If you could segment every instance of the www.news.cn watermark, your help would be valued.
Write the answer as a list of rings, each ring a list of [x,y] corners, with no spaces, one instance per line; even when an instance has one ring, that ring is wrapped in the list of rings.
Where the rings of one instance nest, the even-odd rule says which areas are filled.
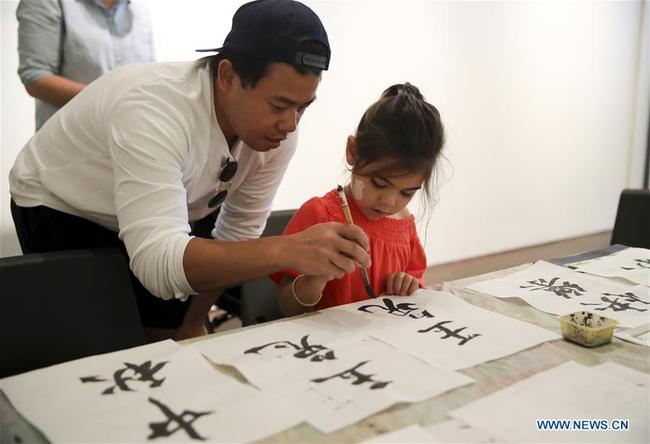
[[[541,431],[616,431],[628,431],[630,427],[629,419],[615,419],[611,420],[603,419],[540,419],[536,420],[536,428]]]

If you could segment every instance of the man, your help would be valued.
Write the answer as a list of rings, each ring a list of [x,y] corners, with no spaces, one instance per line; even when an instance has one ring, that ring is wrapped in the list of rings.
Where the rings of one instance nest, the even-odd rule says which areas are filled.
[[[202,323],[210,307],[224,288],[286,268],[340,278],[360,265],[369,266],[367,236],[357,227],[334,223],[318,225],[295,235],[257,239],[271,210],[273,197],[296,146],[296,129],[303,112],[314,101],[321,71],[327,69],[331,53],[325,29],[313,10],[293,0],[264,0],[243,5],[234,15],[231,29],[217,55],[192,63],[166,63],[123,66],[92,83],[48,121],[21,151],[10,174],[13,215],[23,253],[117,245],[128,255],[141,319],[150,339],[191,337],[205,333]],[[190,236],[190,225],[221,208],[213,230],[214,240]]]

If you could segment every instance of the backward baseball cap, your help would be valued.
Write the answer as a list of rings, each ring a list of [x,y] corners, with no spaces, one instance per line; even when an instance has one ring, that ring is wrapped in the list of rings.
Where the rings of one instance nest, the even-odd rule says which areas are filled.
[[[196,50],[200,52],[216,52],[227,49],[239,52],[246,55],[264,60],[282,62],[294,65],[310,67],[324,70],[328,69],[331,54],[327,34],[322,23],[317,15],[307,6],[297,1],[291,0],[257,0],[242,5],[233,16],[231,29],[220,48]],[[310,51],[314,46],[322,48],[322,54],[316,54]]]

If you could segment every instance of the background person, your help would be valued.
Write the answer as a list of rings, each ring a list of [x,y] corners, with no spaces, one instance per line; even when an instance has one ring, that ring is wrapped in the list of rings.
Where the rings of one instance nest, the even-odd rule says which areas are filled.
[[[151,62],[155,59],[150,18],[145,5],[141,2],[126,0],[78,0],[74,1],[52,0],[21,0],[17,8],[19,66],[18,73],[28,93],[35,98],[36,131],[58,110],[68,102],[88,84],[116,67],[131,63]]]

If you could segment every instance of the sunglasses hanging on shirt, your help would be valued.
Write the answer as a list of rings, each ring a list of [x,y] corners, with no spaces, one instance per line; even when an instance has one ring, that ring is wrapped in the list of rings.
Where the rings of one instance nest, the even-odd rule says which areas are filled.
[[[208,208],[214,208],[220,206],[224,201],[232,183],[232,180],[238,169],[238,165],[237,160],[229,159],[227,163],[222,167],[218,179],[221,183],[216,195],[211,198],[208,203]]]

